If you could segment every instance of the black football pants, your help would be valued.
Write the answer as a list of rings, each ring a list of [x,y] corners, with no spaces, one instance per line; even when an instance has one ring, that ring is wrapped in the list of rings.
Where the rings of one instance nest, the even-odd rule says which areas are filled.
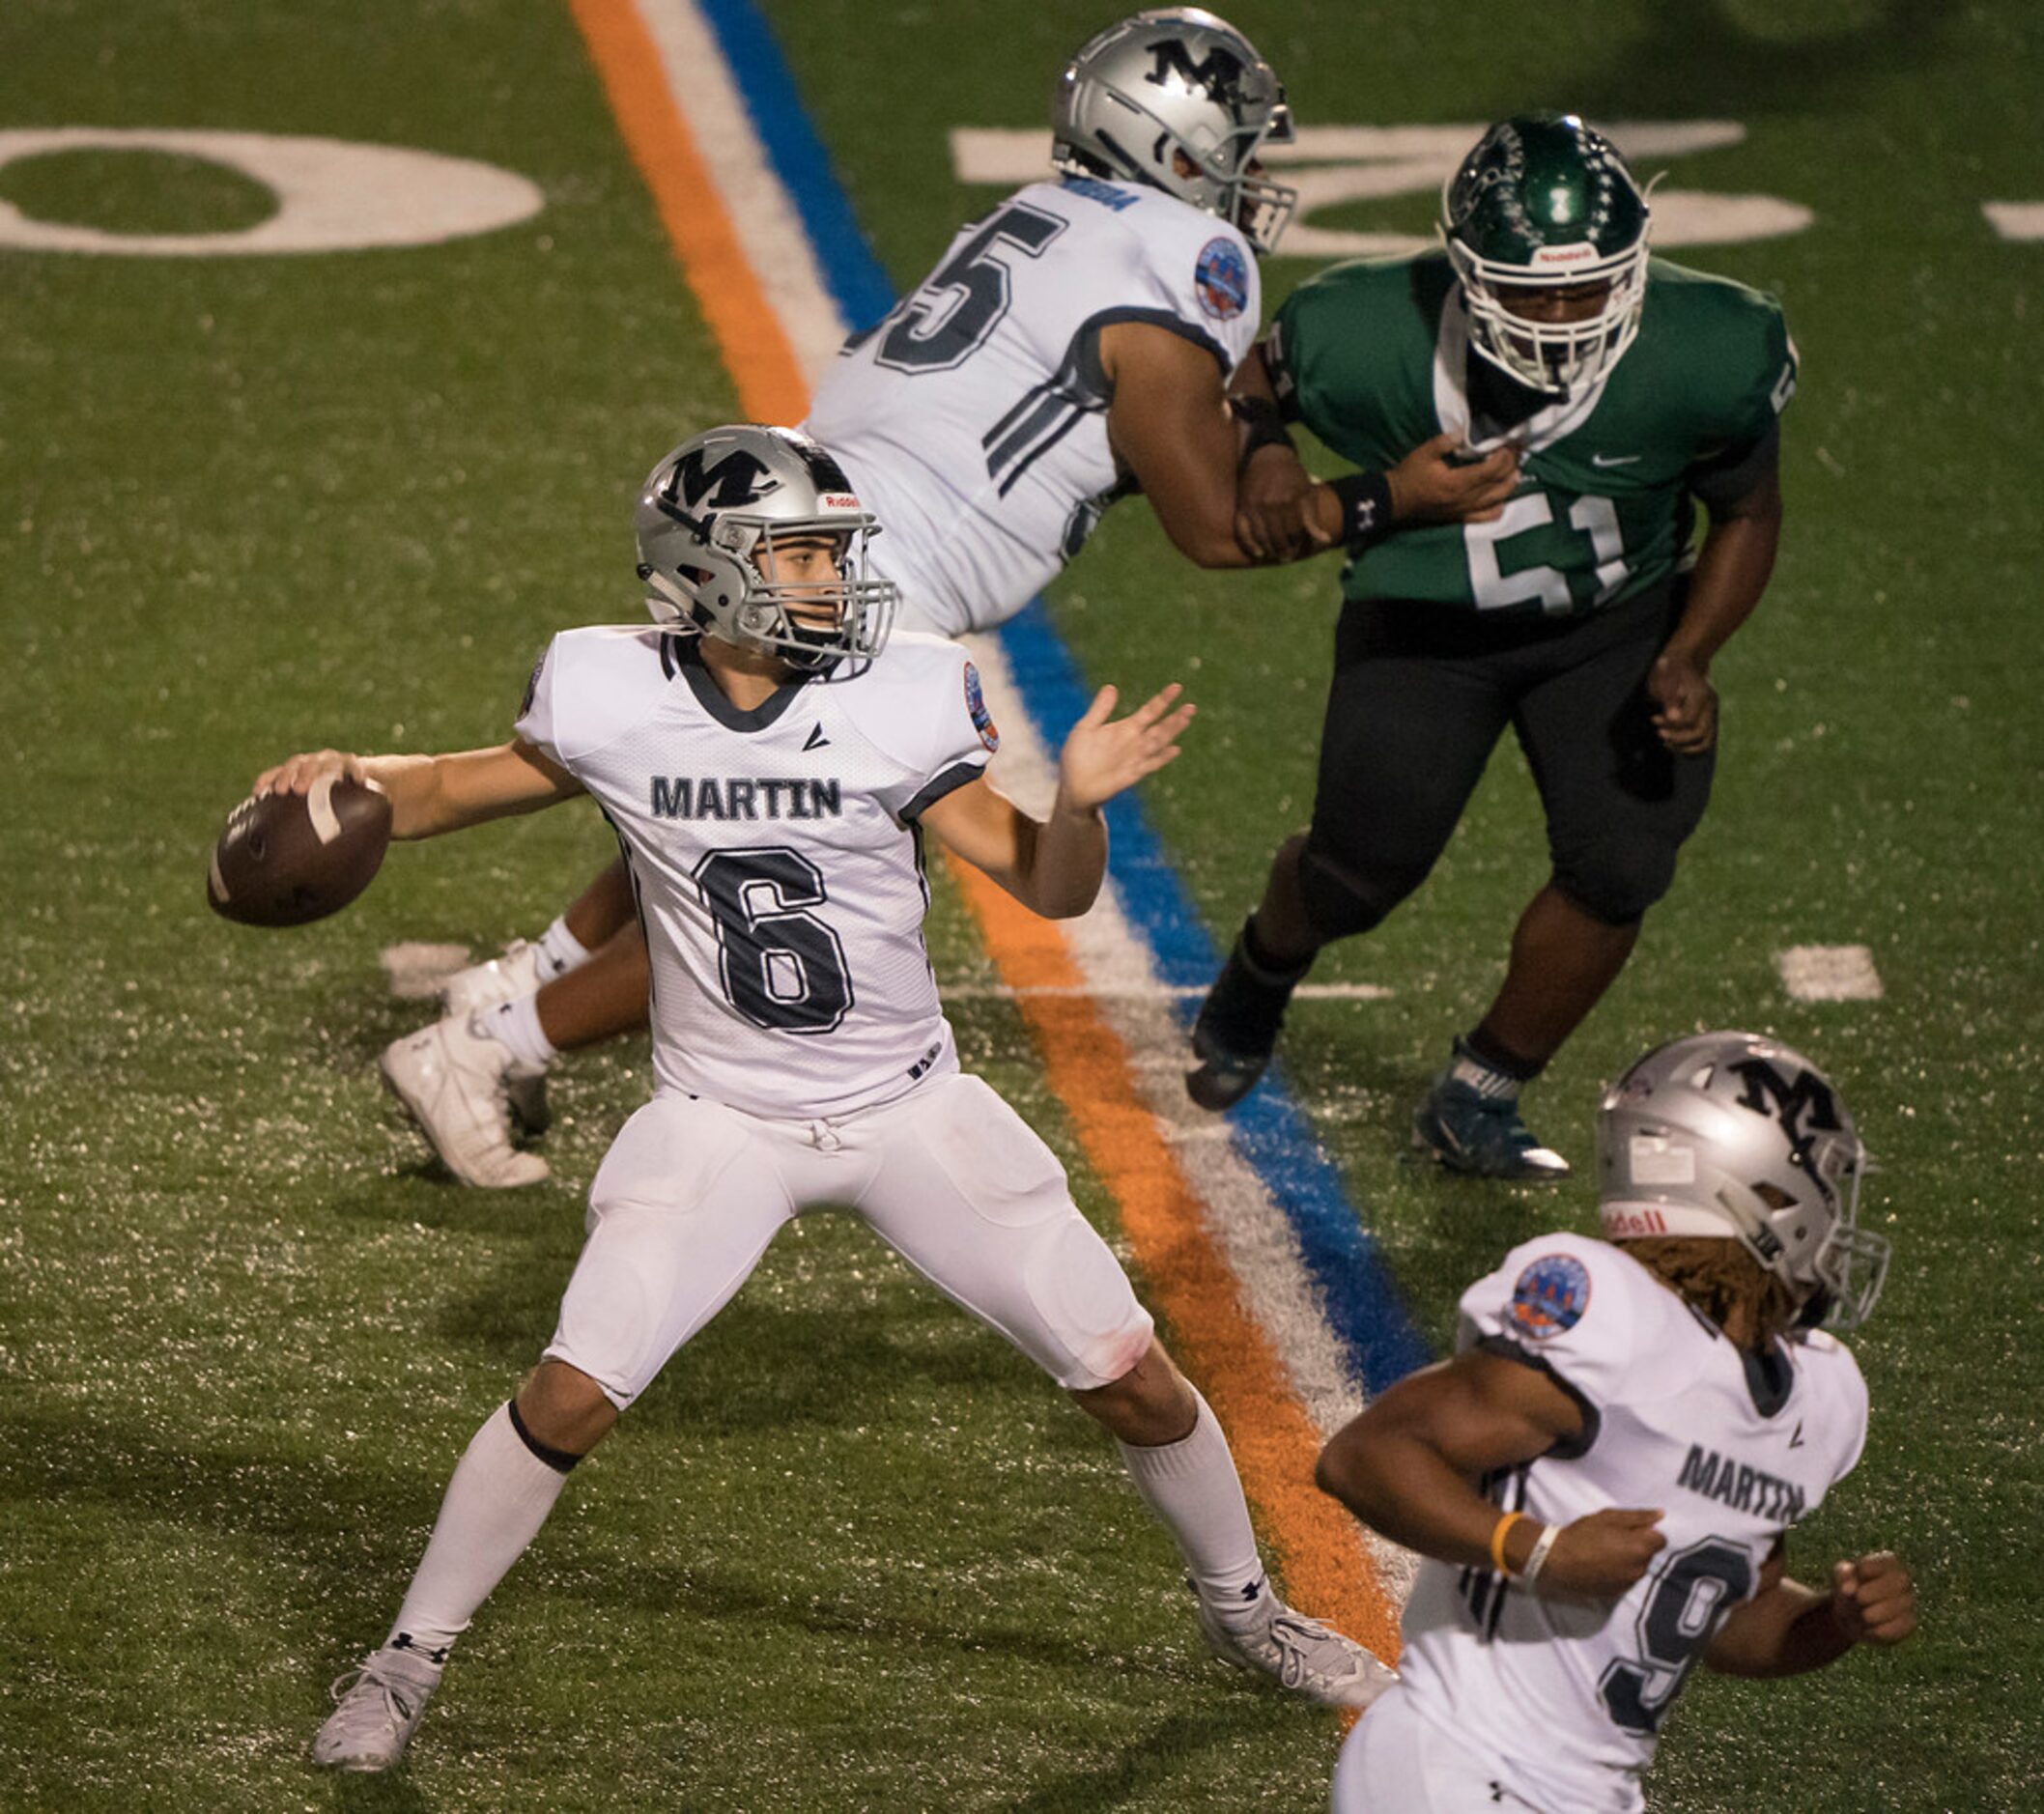
[[[1684,588],[1679,581],[1580,619],[1499,622],[1465,610],[1415,603],[1349,603],[1340,618],[1311,830],[1301,874],[1307,915],[1321,942],[1373,928],[1423,881],[1438,859],[1503,730],[1510,724],[1525,752],[1545,808],[1553,883],[1586,913],[1613,926],[1632,923],[1670,887],[1678,850],[1702,818],[1714,773],[1716,751],[1683,757],[1664,750],[1653,729],[1644,678],[1681,614]]]

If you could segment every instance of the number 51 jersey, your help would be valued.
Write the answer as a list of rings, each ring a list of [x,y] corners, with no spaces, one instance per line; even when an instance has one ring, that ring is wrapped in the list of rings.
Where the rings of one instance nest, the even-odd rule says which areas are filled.
[[[1777,1346],[1765,1361],[1746,1354],[1617,1245],[1553,1233],[1522,1245],[1462,1297],[1459,1344],[1507,1354],[1547,1374],[1582,1406],[1582,1438],[1484,1484],[1502,1511],[1520,1510],[1543,1523],[1565,1523],[1604,1508],[1663,1509],[1664,1546],[1644,1577],[1615,1602],[1536,1596],[1485,1570],[1424,1562],[1404,1617],[1403,1675],[1413,1710],[1490,1763],[1505,1784],[1544,1809],[1632,1814],[1643,1805],[1639,1784],[1664,1716],[1725,1616],[1752,1597],[1773,1547],[1858,1462],[1868,1412],[1864,1383],[1849,1349],[1821,1332]]]
[[[971,661],[954,643],[897,631],[879,659],[852,678],[815,677],[787,684],[751,712],[736,708],[704,666],[696,638],[646,627],[595,627],[557,635],[541,660],[516,731],[581,780],[610,820],[626,854],[651,957],[653,1051],[656,1083],[767,1118],[807,1119],[846,1114],[883,1103],[958,1065],[922,933],[928,902],[916,820],[929,805],[981,774],[997,741]]]
[[[1257,262],[1237,228],[1160,190],[1084,179],[1033,184],[957,234],[937,269],[870,331],[853,337],[820,381],[805,428],[840,461],[859,494],[886,527],[872,555],[926,627],[954,636],[1008,618],[1073,557],[1121,485],[1105,422],[1112,395],[1097,351],[1102,328],[1126,322],[1159,326],[1209,352],[1224,382],[1248,350],[1261,310]]]

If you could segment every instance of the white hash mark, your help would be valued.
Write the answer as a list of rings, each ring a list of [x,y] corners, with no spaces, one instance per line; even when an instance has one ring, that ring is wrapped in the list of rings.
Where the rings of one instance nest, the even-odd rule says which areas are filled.
[[[1789,996],[1800,1001],[1878,1000],[1885,992],[1870,949],[1863,945],[1793,947],[1776,954],[1776,966]]]

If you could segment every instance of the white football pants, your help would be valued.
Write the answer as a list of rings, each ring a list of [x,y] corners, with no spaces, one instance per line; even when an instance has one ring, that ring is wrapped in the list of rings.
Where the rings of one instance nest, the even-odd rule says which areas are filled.
[[[770,1121],[706,1099],[666,1092],[634,1114],[609,1150],[591,1189],[586,1241],[562,1301],[557,1329],[545,1353],[588,1375],[622,1410],[643,1391],[669,1358],[735,1295],[779,1230],[799,1213],[825,1206],[847,1207],[944,1293],[1008,1340],[1067,1390],[1096,1389],[1124,1375],[1146,1353],[1153,1327],[1115,1256],[1074,1205],[1057,1156],[990,1087],[973,1075],[936,1078],[895,1103],[842,1119]]]
[[[1412,1690],[1400,1686],[1384,1693],[1358,1720],[1341,1748],[1331,1789],[1331,1814],[1546,1814],[1539,1804],[1526,1800],[1499,1781],[1496,1770],[1428,1722],[1414,1710]]]

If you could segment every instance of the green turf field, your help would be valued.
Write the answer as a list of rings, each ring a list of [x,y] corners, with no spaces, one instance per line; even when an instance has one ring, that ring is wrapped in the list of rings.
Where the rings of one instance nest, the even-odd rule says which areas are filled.
[[[295,747],[444,748],[500,738],[551,628],[636,614],[627,517],[635,481],[665,444],[735,406],[562,6],[476,0],[423,7],[16,0],[0,13],[0,127],[197,127],[379,141],[489,161],[540,184],[546,212],[489,238],[298,258],[132,259],[0,251],[0,745],[9,768],[0,995],[0,1806],[30,1808],[1301,1809],[1320,1805],[1336,1736],[1329,1717],[1237,1688],[1200,1654],[1169,1551],[1090,1426],[861,1233],[825,1221],[801,1229],[577,1479],[538,1545],[482,1614],[400,1780],[336,1784],[304,1761],[328,1681],[383,1631],[462,1444],[538,1349],[580,1235],[580,1194],[647,1071],[624,1047],[556,1080],[555,1184],[498,1197],[448,1185],[375,1088],[373,1056],[421,1013],[385,996],[377,952],[404,937],[491,945],[539,928],[610,846],[580,808],[395,855],[370,896],[326,926],[270,936],[225,926],[201,906],[204,850],[254,771]],[[1912,1650],[1787,1686],[1697,1683],[1656,1769],[1657,1808],[2019,1809],[2044,1802],[2037,1319],[2044,1004],[2036,895],[2044,829],[2030,605],[2043,564],[2038,246],[1997,240],[1980,205],[2044,198],[2031,113],[2043,30],[2019,1],[1721,0],[1520,8],[1292,2],[1238,7],[1309,125],[1462,122],[1557,100],[1607,118],[1740,121],[1745,142],[1669,162],[1681,187],[1776,194],[1816,211],[1800,236],[1678,254],[1780,294],[1805,360],[1788,429],[1785,553],[1763,611],[1718,664],[1726,720],[1717,803],[1628,974],[1528,1104],[1553,1144],[1582,1161],[1595,1089],[1646,1044],[1702,1022],[1760,1024],[1837,1073],[1882,1159],[1867,1216],[1897,1243],[1888,1299],[1857,1345],[1875,1395],[1868,1459],[1800,1540],[1806,1560],[1888,1543],[1918,1568],[1925,1630]],[[1291,1071],[1429,1337],[1443,1339],[1458,1290],[1510,1243],[1590,1203],[1445,1182],[1400,1162],[1407,1102],[1495,985],[1510,920],[1545,871],[1529,781],[1508,751],[1422,895],[1320,974],[1393,987],[1387,1003],[1307,1005],[1286,1051]],[[1122,508],[1052,601],[1087,670],[1131,687],[1186,678],[1205,716],[1150,804],[1218,937],[1254,896],[1277,827],[1304,817],[1327,652],[1332,569],[1225,579],[1178,567],[1139,505]],[[991,194],[951,179],[947,128],[1036,125],[1057,61],[1107,14],[1065,0],[1012,10],[774,0],[766,6],[877,250],[907,280]],[[0,200],[39,217],[128,232],[236,231],[268,205],[215,163],[99,150],[0,165]],[[955,1015],[967,1058],[1077,1159],[1009,1008],[976,1000]],[[1886,999],[1807,1006],[1782,994],[1772,953],[1798,943],[1870,945]],[[984,972],[948,901],[932,939],[949,977]],[[1398,197],[1331,223],[1416,231],[1425,202]],[[1313,267],[1282,259],[1265,270],[1270,300]]]

